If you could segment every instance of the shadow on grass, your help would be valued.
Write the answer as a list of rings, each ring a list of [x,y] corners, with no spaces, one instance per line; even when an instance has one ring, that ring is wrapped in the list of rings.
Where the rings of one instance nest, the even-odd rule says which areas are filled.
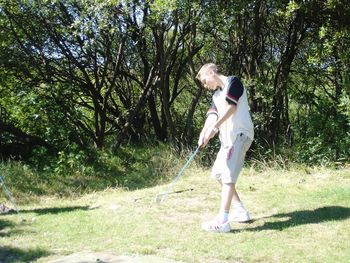
[[[2,237],[9,236],[8,231],[3,231],[7,229],[5,228],[12,228],[16,225],[15,224],[11,222],[6,220],[0,219],[0,238]],[[1,260],[1,256],[0,258],[0,262],[2,262]]]
[[[265,218],[284,218],[289,218],[285,221],[269,222],[265,222],[264,225],[256,227],[243,229],[240,231],[250,231],[273,230],[284,230],[284,229],[301,225],[314,224],[331,221],[337,221],[344,220],[350,218],[350,207],[334,206],[330,206],[326,207],[323,207],[312,210],[306,210],[296,211],[288,213],[282,213],[273,215]],[[258,221],[264,218],[254,220],[254,222]]]
[[[23,210],[21,210],[20,213],[35,213],[40,215],[43,214],[54,214],[65,213],[74,211],[79,210],[87,211],[88,210],[93,210],[88,206],[72,206],[70,207],[56,207],[42,208]],[[94,209],[96,208],[92,208]]]
[[[31,262],[36,260],[40,258],[41,257],[48,256],[50,253],[47,251],[40,249],[23,249],[12,247],[7,246],[3,247],[0,247],[0,262],[4,262],[8,263],[15,262]]]
[[[15,225],[11,222],[6,220],[0,219],[0,231],[8,227],[12,227]]]
[[[12,263],[13,262],[19,263],[20,262],[31,262],[37,260],[38,258],[50,255],[51,254],[47,251],[40,249],[22,249],[14,247],[8,246],[4,246],[0,245],[0,262]],[[0,218],[0,239],[4,237],[8,237],[9,236],[15,232],[14,229],[16,226],[16,224],[10,221]]]

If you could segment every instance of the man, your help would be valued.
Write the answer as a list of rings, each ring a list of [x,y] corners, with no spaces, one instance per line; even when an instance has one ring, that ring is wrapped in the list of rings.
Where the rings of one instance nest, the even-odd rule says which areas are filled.
[[[245,155],[251,144],[254,138],[254,133],[252,120],[250,115],[246,90],[239,79],[235,76],[225,76],[220,73],[217,66],[211,62],[202,66],[196,77],[207,89],[215,91],[212,98],[212,104],[208,111],[206,120],[198,141],[199,146],[205,147],[211,138],[212,138],[219,132],[221,146],[212,169],[212,178],[218,180],[221,185],[221,204],[218,216],[214,220],[202,224],[202,228],[207,231],[218,232],[229,232],[231,229],[229,222],[234,221],[243,222],[251,220],[249,214],[245,209],[237,193],[235,186],[238,176],[243,166]],[[234,208],[230,216],[229,214],[232,201],[234,204]]]

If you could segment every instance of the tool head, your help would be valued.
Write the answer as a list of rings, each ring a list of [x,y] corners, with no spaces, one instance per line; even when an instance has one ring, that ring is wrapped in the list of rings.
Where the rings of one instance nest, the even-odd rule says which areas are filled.
[[[155,202],[156,200],[156,203],[160,204],[164,199],[164,194],[157,194],[156,197]]]

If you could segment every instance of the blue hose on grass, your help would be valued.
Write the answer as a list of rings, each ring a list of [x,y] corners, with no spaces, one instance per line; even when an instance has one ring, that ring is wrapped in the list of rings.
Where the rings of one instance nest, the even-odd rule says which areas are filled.
[[[165,200],[165,199],[172,190],[176,183],[182,175],[184,171],[189,164],[191,162],[198,152],[200,148],[200,144],[191,155],[188,159],[187,161],[179,173],[175,178],[169,187],[167,191],[161,194],[158,194],[156,197],[156,202],[159,203]]]

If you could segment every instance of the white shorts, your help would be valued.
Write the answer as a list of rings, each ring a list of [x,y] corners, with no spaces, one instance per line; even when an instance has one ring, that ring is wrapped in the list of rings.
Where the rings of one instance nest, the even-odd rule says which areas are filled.
[[[238,176],[242,169],[246,153],[252,143],[252,140],[244,134],[240,132],[237,137],[232,146],[224,147],[222,145],[218,153],[212,169],[211,176],[212,178],[220,181],[225,184],[236,183]]]

